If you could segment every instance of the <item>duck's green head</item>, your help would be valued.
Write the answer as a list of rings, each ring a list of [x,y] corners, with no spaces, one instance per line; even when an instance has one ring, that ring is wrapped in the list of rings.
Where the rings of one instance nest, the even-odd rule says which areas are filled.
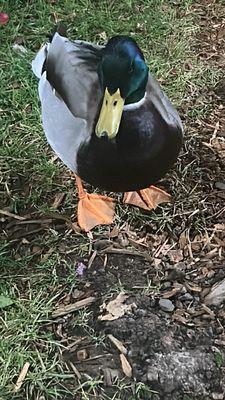
[[[148,68],[146,64],[142,53],[135,41],[131,38],[123,36],[116,36],[109,40],[103,52],[98,70],[99,80],[104,94],[102,106],[96,128],[96,136],[101,137],[107,135],[110,140],[117,135],[119,128],[124,104],[136,103],[144,97],[148,78]]]

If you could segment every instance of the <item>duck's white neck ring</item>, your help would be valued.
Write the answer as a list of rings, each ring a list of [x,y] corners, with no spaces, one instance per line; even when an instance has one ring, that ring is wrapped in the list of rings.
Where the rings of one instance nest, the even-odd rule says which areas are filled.
[[[125,105],[124,104],[123,110],[125,111],[129,111],[137,109],[142,105],[144,104],[146,97],[146,91],[144,97],[140,100],[138,102]]]

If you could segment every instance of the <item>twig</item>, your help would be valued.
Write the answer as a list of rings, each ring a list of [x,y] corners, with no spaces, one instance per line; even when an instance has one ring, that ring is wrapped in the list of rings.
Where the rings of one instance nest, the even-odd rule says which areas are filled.
[[[163,244],[159,246],[155,253],[153,255],[156,259],[162,251],[165,246],[167,243],[169,239],[168,237]]]
[[[104,354],[96,356],[90,358],[82,359],[84,360],[74,362],[74,364],[80,364],[84,362],[88,362],[100,359],[100,358],[109,357],[107,356],[111,356],[113,355],[109,353],[105,353],[107,354]]]
[[[48,227],[44,227],[44,226],[42,227],[28,232],[24,232],[19,235],[18,235],[16,239],[13,240],[16,241],[20,240],[20,239],[33,234],[36,233],[37,233],[46,229]]]
[[[69,363],[69,364],[75,374],[79,380],[81,379],[81,375],[77,368],[75,366],[70,360]]]
[[[29,220],[18,222],[17,225],[36,224],[48,224],[53,222],[53,220],[51,219],[40,219],[38,220]]]
[[[22,220],[21,221],[26,219],[26,218],[12,213],[8,211],[0,209],[0,214],[13,218],[18,220]]]
[[[88,267],[87,265],[88,269],[92,266],[92,265],[95,259],[97,254],[97,250],[94,250],[94,251],[90,258],[88,262]]]
[[[107,248],[100,252],[102,253],[117,254],[129,255],[132,256],[136,256],[145,258],[146,260],[151,262],[152,260],[151,256],[149,254],[142,252],[142,253],[135,251],[133,251],[125,249],[121,249],[110,247]]]
[[[88,298],[78,301],[73,304],[71,304],[64,306],[64,305],[59,307],[59,308],[52,312],[52,317],[54,318],[65,315],[78,310],[93,303],[95,301],[95,297],[88,297]]]

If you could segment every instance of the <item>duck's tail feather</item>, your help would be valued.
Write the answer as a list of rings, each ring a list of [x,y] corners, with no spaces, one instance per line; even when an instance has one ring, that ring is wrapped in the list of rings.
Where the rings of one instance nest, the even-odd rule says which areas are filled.
[[[32,70],[36,77],[40,79],[43,72],[46,59],[48,51],[48,44],[45,44],[38,52],[36,55],[36,56],[32,62]]]
[[[52,41],[55,34],[57,32],[60,36],[67,37],[67,30],[65,25],[63,22],[59,22],[56,26],[52,34],[48,35],[49,42],[43,46],[41,48],[38,52],[35,58],[32,62],[32,70],[36,77],[40,79],[42,74],[45,70],[46,56],[47,58],[48,49],[49,45]]]

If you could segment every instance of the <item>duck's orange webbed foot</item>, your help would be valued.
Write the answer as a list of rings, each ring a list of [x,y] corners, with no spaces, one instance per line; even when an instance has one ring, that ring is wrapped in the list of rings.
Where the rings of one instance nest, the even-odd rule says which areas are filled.
[[[166,202],[170,202],[171,200],[171,195],[170,195],[161,189],[158,188],[154,186],[150,186],[149,188],[144,189],[134,192],[128,192],[124,193],[123,203],[124,201],[124,203],[133,205],[143,209],[148,210],[154,209],[160,204]]]
[[[76,183],[78,191],[79,200],[78,205],[78,211],[77,213],[78,223],[82,230],[88,232],[93,228],[98,225],[104,225],[111,224],[114,219],[114,213],[115,205],[113,199],[106,196],[96,194],[96,193],[91,194],[87,193],[84,189],[80,178],[75,175]]]

